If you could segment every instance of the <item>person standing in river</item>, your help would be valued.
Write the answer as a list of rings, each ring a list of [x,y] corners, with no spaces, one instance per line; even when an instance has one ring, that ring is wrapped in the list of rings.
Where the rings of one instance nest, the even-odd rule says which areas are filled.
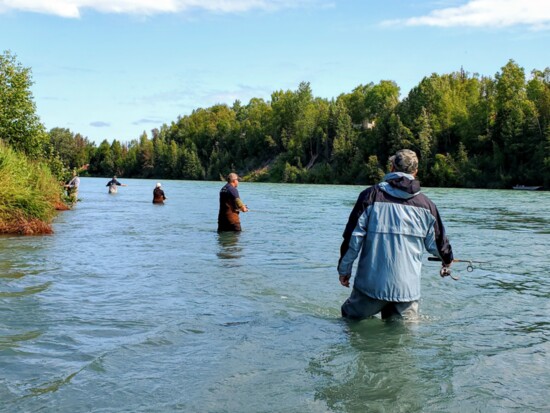
[[[80,183],[80,179],[78,175],[78,171],[75,169],[73,172],[72,178],[65,186],[64,184],[65,189],[66,187],[67,195],[71,201],[71,202],[76,203],[78,200],[78,192]]]
[[[241,227],[239,213],[248,211],[247,207],[240,198],[239,192],[237,188],[239,184],[239,176],[235,173],[230,173],[227,177],[227,183],[220,191],[219,199],[218,232],[231,231],[241,231]]]
[[[343,235],[338,269],[340,284],[349,288],[353,263],[359,255],[353,288],[350,296],[341,307],[342,316],[351,319],[360,320],[380,313],[383,319],[395,316],[402,318],[413,319],[418,316],[422,256],[425,249],[441,259],[444,269],[448,268],[453,260],[453,253],[437,208],[429,198],[422,194],[419,182],[416,178],[418,170],[418,158],[412,150],[402,149],[390,158],[391,172],[384,177],[384,181],[361,192],[351,213]]]
[[[155,204],[164,204],[164,201],[167,199],[164,192],[161,187],[161,183],[157,183],[155,188],[153,191],[153,201],[151,201]]]
[[[122,184],[118,181],[116,176],[112,176],[114,177],[105,185],[108,187],[109,187],[108,192],[111,193],[117,193],[117,187],[120,186],[127,186],[126,184]]]

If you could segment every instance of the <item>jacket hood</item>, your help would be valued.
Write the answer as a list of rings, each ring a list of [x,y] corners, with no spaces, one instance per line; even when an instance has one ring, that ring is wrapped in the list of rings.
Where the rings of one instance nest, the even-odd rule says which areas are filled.
[[[393,172],[385,175],[383,182],[379,184],[380,189],[385,192],[394,197],[404,199],[409,199],[419,194],[421,190],[420,183],[412,175],[401,172]]]

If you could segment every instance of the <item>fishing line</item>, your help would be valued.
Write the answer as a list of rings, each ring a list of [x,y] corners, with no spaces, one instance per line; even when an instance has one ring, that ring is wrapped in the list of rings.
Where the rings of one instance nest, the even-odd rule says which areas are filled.
[[[261,213],[268,214],[280,214],[280,212],[276,212],[268,210],[249,209],[248,209],[247,212]]]
[[[466,270],[468,272],[472,272],[476,269],[487,269],[483,267],[486,265],[491,265],[492,263],[484,261],[471,260],[463,259],[453,259],[452,263],[467,263]],[[452,275],[452,271],[450,267],[443,266],[440,271],[440,276],[443,277],[450,276],[454,281],[459,280],[460,277],[454,276]],[[442,262],[441,258],[432,256],[428,257],[428,261],[433,261]]]

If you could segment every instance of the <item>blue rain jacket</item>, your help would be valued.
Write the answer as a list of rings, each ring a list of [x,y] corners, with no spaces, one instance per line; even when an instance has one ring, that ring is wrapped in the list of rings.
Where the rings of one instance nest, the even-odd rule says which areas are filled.
[[[351,213],[344,233],[338,269],[339,275],[351,275],[354,261],[359,257],[354,283],[354,288],[374,299],[397,302],[408,302],[420,299],[421,291],[420,283],[423,254],[425,250],[440,258],[447,264],[451,263],[453,258],[452,249],[436,206],[431,200],[420,192],[420,183],[411,175],[399,172],[387,174],[383,182],[367,189],[361,193]]]

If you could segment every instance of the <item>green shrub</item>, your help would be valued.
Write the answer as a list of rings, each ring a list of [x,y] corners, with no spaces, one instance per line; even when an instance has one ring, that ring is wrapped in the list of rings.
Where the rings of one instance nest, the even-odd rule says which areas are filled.
[[[47,165],[38,161],[29,160],[26,156],[11,149],[0,141],[0,232],[12,232],[9,228],[14,228],[18,225],[37,220],[49,224],[55,215],[56,205],[61,203],[62,187],[52,175]]]

